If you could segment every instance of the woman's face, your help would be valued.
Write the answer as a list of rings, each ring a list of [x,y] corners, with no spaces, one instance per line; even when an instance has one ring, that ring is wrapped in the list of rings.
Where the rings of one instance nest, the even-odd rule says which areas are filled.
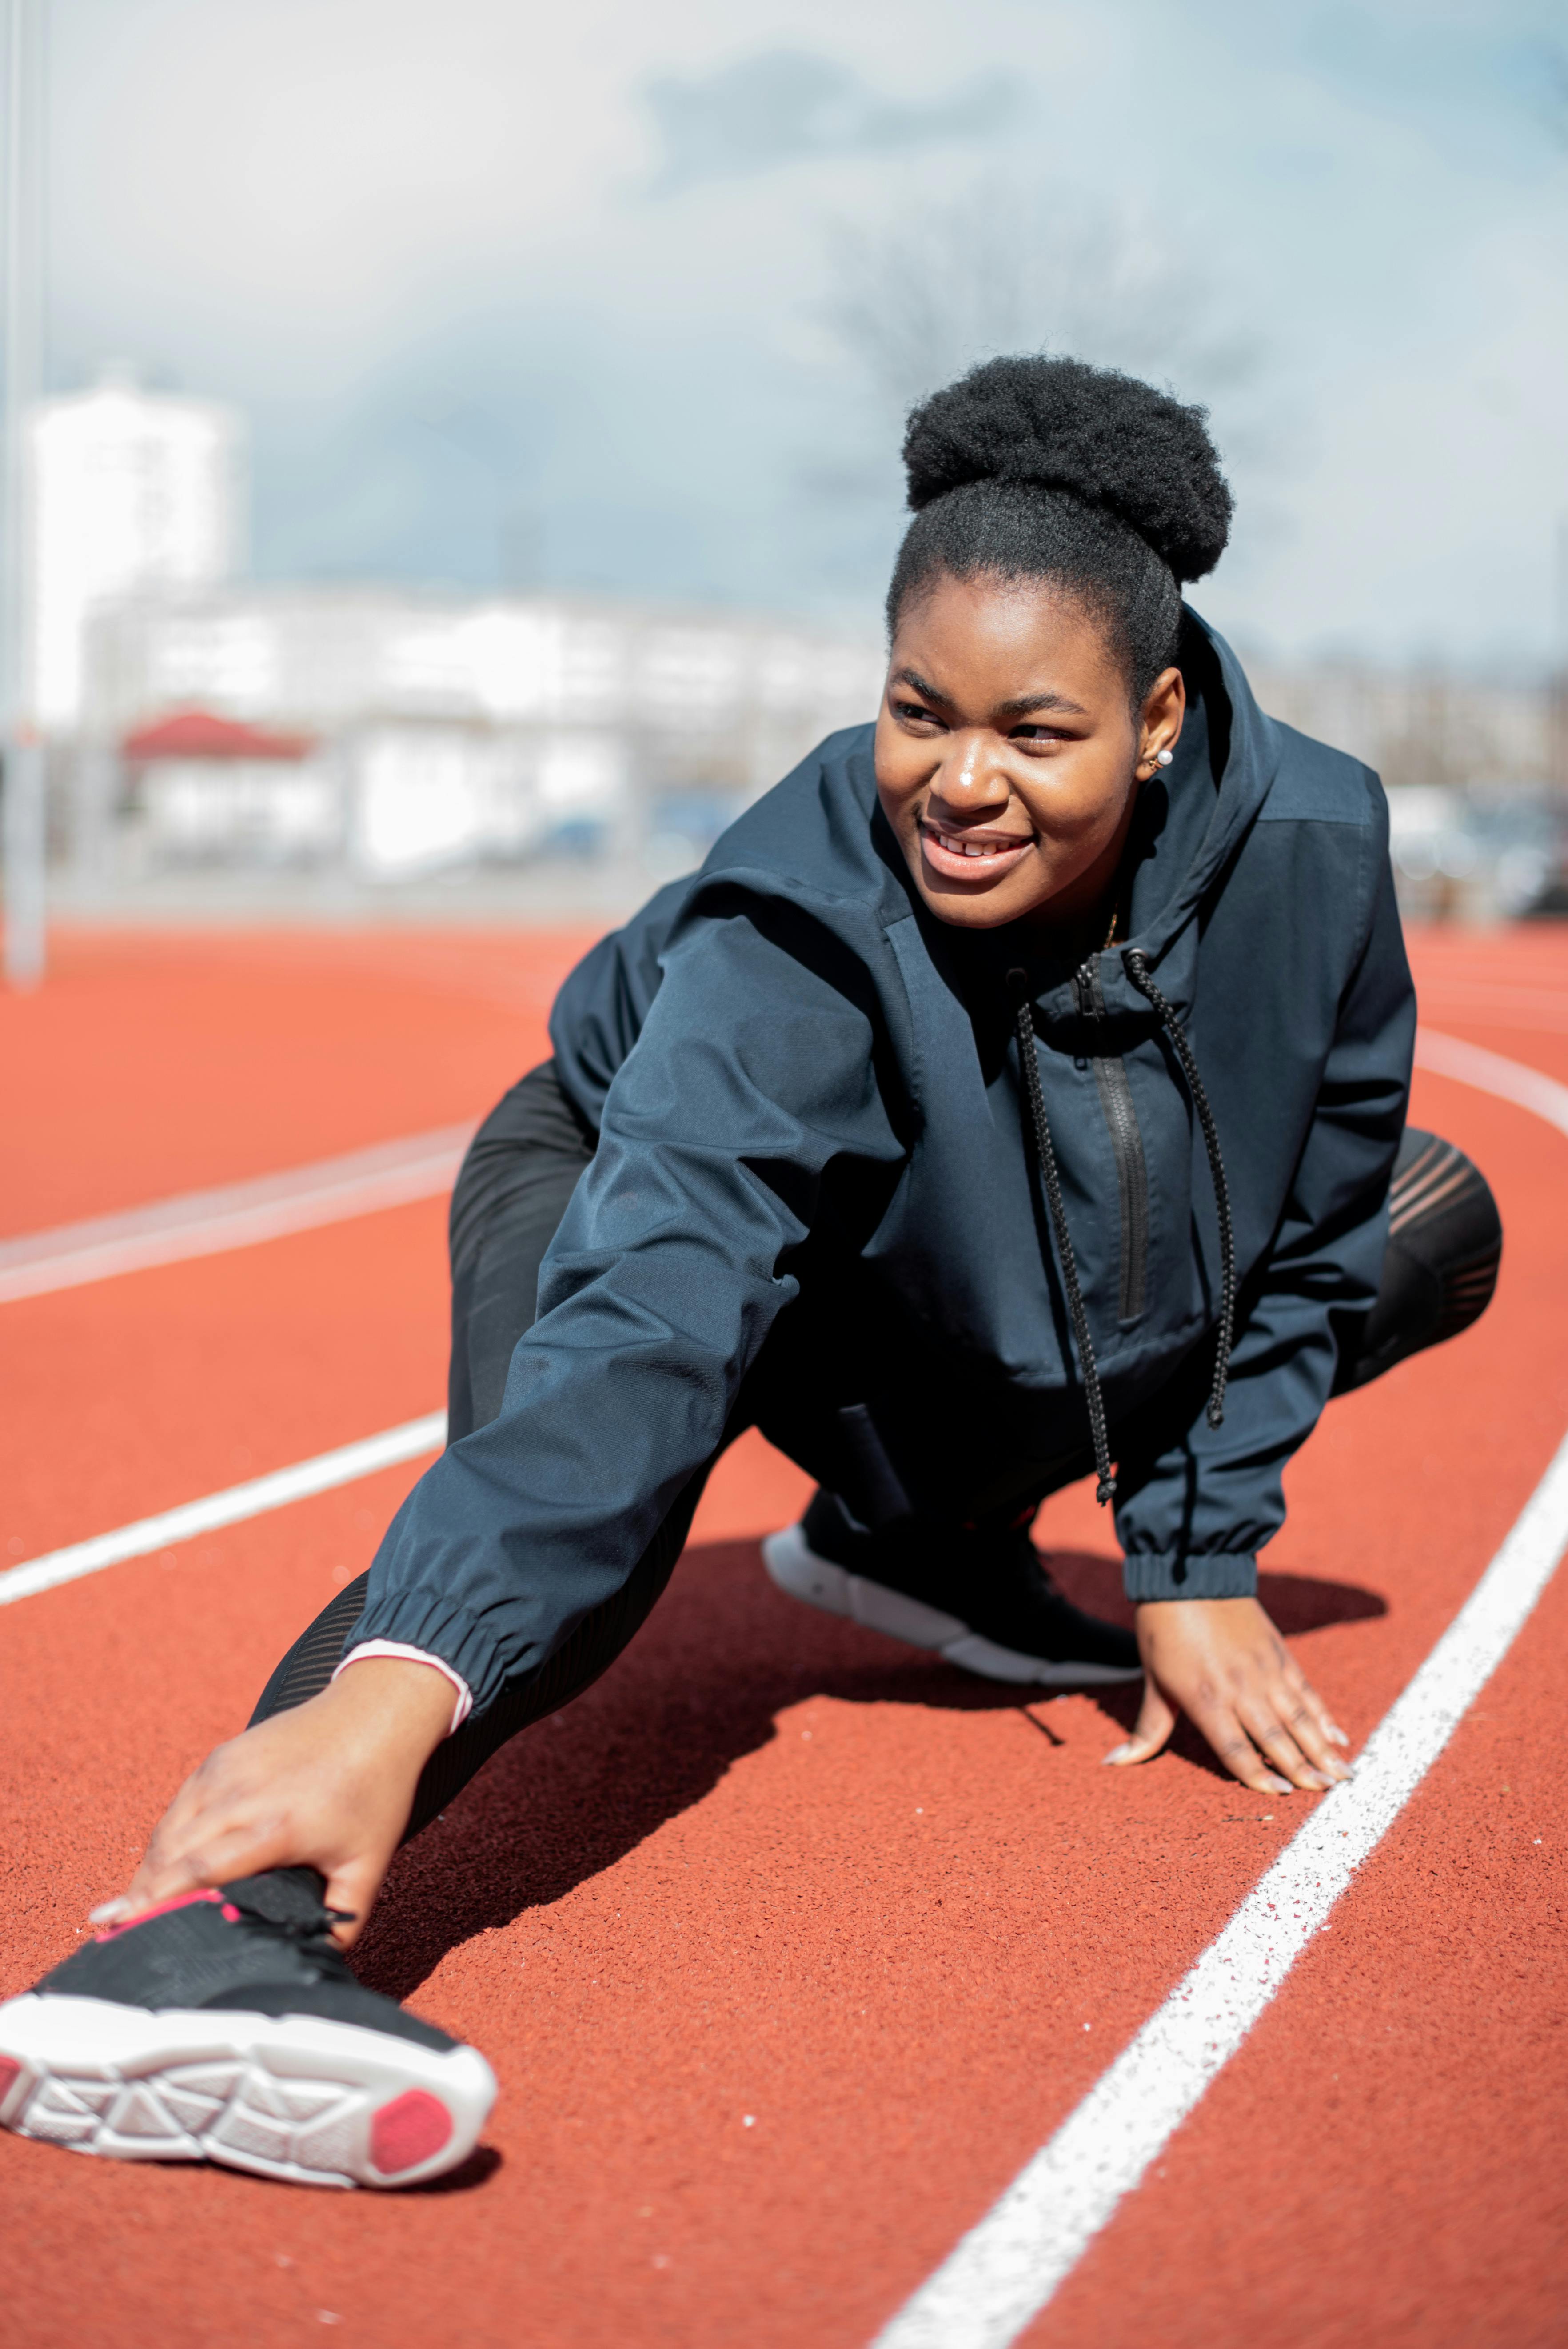
[[[1130,708],[1126,678],[1095,623],[1072,603],[1032,583],[940,575],[932,587],[908,601],[899,619],[874,744],[878,793],[926,905],[944,922],[987,929],[1023,919],[1071,925],[1101,906],[1116,875],[1140,783],[1180,734],[1184,705],[1182,677],[1174,667],[1162,673],[1139,713]]]

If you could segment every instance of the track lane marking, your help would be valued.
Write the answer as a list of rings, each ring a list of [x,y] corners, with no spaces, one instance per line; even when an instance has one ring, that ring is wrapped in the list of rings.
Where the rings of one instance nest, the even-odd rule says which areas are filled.
[[[93,1283],[114,1276],[234,1249],[439,1195],[450,1188],[475,1124],[469,1122],[270,1175],[0,1242],[0,1303]]]
[[[1328,1792],[1207,1950],[1064,2123],[946,2259],[876,2336],[871,2349],[1007,2349],[1039,2314],[1248,2035],[1300,1955],[1443,1751],[1466,1712],[1506,1655],[1568,1547],[1568,1437],[1564,1439],[1529,1502],[1459,1613],[1366,1744],[1351,1781]],[[1524,1107],[1568,1135],[1568,1088],[1522,1064],[1424,1028],[1418,1038],[1417,1065]]]
[[[1424,1026],[1418,1032],[1415,1064],[1423,1070],[1469,1085],[1521,1106],[1568,1135],[1568,1086],[1524,1064]]]
[[[1467,1709],[1504,1657],[1568,1547],[1568,1438],[1466,1604],[1366,1744],[1351,1781],[1327,1794],[1213,1942],[1044,2148],[1031,2159],[988,2213],[876,2338],[874,2349],[1006,2349],[1034,2320],[1248,2034],[1300,1954],[1444,1749]]]
[[[120,1563],[312,1496],[440,1448],[445,1443],[446,1413],[439,1411],[310,1459],[41,1556],[0,1573],[0,1607]]]

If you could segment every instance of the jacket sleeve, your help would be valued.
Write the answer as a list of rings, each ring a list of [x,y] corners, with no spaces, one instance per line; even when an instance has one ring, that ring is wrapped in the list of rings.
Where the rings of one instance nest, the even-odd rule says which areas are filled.
[[[1132,1600],[1249,1596],[1256,1590],[1256,1553],[1284,1524],[1284,1466],[1315,1427],[1336,1378],[1341,1326],[1349,1338],[1376,1299],[1387,1237],[1387,1184],[1406,1115],[1417,1010],[1382,838],[1364,946],[1342,998],[1313,1119],[1274,1243],[1264,1265],[1243,1292],[1222,1426],[1211,1430],[1205,1416],[1213,1352],[1205,1346],[1166,1393],[1121,1435],[1116,1527],[1126,1555],[1124,1587]]]
[[[742,1380],[799,1283],[793,1266],[812,1231],[863,1195],[867,1161],[895,1164],[904,1154],[877,1088],[870,994],[810,949],[809,916],[774,907],[764,916],[736,909],[687,926],[672,946],[642,1034],[605,1094],[599,1150],[578,1186],[540,1272],[539,1317],[514,1350],[500,1417],[449,1449],[418,1482],[394,1520],[372,1566],[366,1606],[347,1643],[392,1640],[441,1660],[466,1682],[481,1713],[508,1680],[542,1662],[583,1618],[623,1586],[689,1479],[715,1454]]]

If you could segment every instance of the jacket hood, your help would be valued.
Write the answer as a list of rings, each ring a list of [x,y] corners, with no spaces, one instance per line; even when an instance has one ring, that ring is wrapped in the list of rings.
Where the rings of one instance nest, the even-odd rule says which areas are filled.
[[[1166,774],[1170,812],[1168,845],[1155,851],[1156,861],[1177,883],[1165,901],[1140,921],[1136,905],[1130,946],[1139,946],[1157,966],[1222,874],[1268,798],[1279,769],[1283,748],[1278,727],[1262,710],[1229,644],[1188,607],[1184,607],[1179,660],[1188,687],[1189,709],[1176,760]],[[1206,809],[1197,786],[1205,771],[1214,789]],[[1175,808],[1179,795],[1186,804],[1179,816]]]

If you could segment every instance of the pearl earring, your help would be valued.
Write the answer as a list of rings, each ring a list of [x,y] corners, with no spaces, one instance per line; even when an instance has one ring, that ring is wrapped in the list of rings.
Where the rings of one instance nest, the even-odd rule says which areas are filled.
[[[1168,749],[1162,749],[1154,755],[1154,763],[1161,769],[1170,767],[1173,761],[1173,753]]]

